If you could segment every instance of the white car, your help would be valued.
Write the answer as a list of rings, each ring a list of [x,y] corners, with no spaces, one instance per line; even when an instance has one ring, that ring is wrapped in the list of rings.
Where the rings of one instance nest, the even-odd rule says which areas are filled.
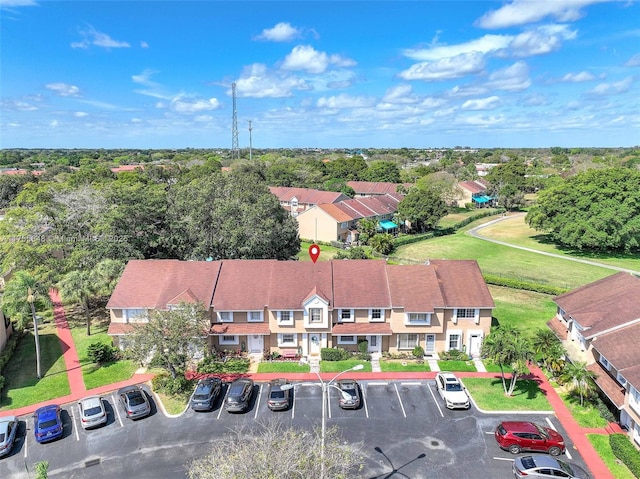
[[[78,402],[80,412],[81,426],[85,429],[96,427],[107,423],[107,414],[101,397],[97,396],[90,396],[82,399]]]
[[[466,409],[470,408],[470,400],[465,388],[457,377],[453,373],[445,372],[441,372],[436,375],[436,387],[441,397],[445,402],[446,407],[450,409]]]

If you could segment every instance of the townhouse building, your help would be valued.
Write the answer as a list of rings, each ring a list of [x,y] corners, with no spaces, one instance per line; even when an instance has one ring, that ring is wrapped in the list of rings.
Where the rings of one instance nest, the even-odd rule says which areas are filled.
[[[456,349],[478,357],[483,339],[489,332],[494,303],[477,264],[474,260],[439,260],[420,265],[388,265],[384,260],[337,260],[313,262],[261,260],[181,261],[177,260],[132,260],[127,265],[107,305],[111,320],[108,332],[119,347],[126,348],[127,338],[137,323],[148,321],[148,313],[153,310],[165,310],[183,302],[203,303],[211,323],[208,338],[210,348],[240,350],[255,354],[293,351],[302,356],[318,356],[322,347],[341,347],[355,351],[361,341],[367,341],[369,353],[410,353],[415,346],[423,346],[426,355],[436,357],[439,352]]]
[[[618,411],[620,424],[627,429],[630,437],[640,447],[640,350],[637,345],[640,337],[640,277],[626,272],[621,272],[589,284],[554,298],[557,308],[557,314],[548,324],[562,341],[570,360],[586,362],[588,369],[596,374],[596,384],[608,400]]]
[[[291,187],[269,187],[271,193],[277,197],[282,207],[295,217],[302,212],[314,206],[321,204],[330,204],[349,199],[349,197],[339,192],[324,191],[315,189]]]

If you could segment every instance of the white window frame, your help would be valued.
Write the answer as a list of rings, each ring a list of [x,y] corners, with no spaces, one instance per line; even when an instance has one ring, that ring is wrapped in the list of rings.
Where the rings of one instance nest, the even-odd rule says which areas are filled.
[[[339,344],[352,345],[357,344],[357,336],[355,335],[338,335],[337,338],[337,344]],[[352,338],[350,339],[344,339],[346,338]]]
[[[397,350],[412,350],[419,345],[419,334],[415,333],[399,333],[397,337]],[[415,341],[410,341],[410,336],[415,336]],[[403,345],[403,339],[407,340],[406,341],[406,345]]]
[[[341,228],[343,229],[347,229],[349,225],[349,222],[342,222],[340,225]]]
[[[248,311],[247,314],[247,322],[264,322],[263,313],[263,311]],[[256,313],[258,313],[258,319],[253,319],[252,316]]]
[[[462,350],[463,340],[463,332],[460,330],[452,330],[447,332],[446,338],[445,351],[449,351],[454,349],[460,351]],[[457,347],[451,347],[451,338],[454,336],[458,336]]]
[[[607,370],[610,371],[611,367],[611,365],[609,361],[602,355],[600,355],[599,360],[600,364]]]
[[[216,313],[218,321],[219,322],[233,322],[233,312],[229,311],[218,311]]]
[[[354,309],[339,309],[338,314],[338,321],[339,323],[348,322],[355,322],[355,313]],[[345,319],[343,316],[344,313],[348,313],[349,317]]]
[[[627,381],[625,377],[619,372],[618,371],[616,379],[625,389],[627,385]]]
[[[278,333],[277,335],[278,347],[297,347],[298,343],[297,333]],[[291,336],[292,340],[290,341],[285,341],[285,336]]]
[[[384,309],[380,308],[370,308],[368,312],[368,318],[369,322],[385,322],[385,313]],[[378,311],[380,312],[380,316],[379,318],[375,318],[373,317],[373,313],[374,311]]]
[[[405,313],[405,325],[431,325],[431,313],[427,313],[425,312],[421,313],[415,312],[410,313]],[[417,319],[418,317],[424,315],[424,319]]]
[[[292,325],[294,322],[294,312],[289,310],[283,310],[281,311],[277,311],[277,318],[278,324],[285,325]],[[286,313],[290,316],[287,320],[282,318],[282,313]]]
[[[131,308],[127,309],[123,309],[123,315],[126,323],[139,323],[148,322],[147,310],[143,308]]]
[[[292,208],[297,208],[299,204],[299,202],[297,198],[295,197],[294,196],[291,200],[290,204]]]
[[[639,413],[640,411],[640,392],[632,385],[631,384],[629,391],[629,404],[632,409],[637,413]]]
[[[323,322],[323,308],[312,307],[310,308],[309,309],[309,323],[312,324],[318,324]],[[319,312],[319,320],[314,320],[313,318],[314,314],[314,310]]]
[[[239,336],[237,335],[220,335],[219,338],[219,345],[238,345],[239,343]],[[232,339],[224,339],[226,338],[234,338]]]

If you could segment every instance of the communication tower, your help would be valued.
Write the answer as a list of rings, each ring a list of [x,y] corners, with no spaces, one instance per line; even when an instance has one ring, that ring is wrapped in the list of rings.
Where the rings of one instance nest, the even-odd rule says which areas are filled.
[[[238,130],[237,119],[236,96],[236,84],[234,81],[232,84],[232,100],[233,98],[232,107],[233,111],[232,124],[232,158],[239,159]]]

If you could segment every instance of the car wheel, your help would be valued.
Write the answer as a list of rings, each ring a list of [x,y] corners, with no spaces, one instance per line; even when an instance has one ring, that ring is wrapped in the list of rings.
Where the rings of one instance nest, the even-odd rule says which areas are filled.
[[[560,448],[556,446],[552,447],[548,450],[548,452],[549,454],[553,456],[557,456],[561,454],[561,452],[562,452]]]
[[[520,446],[514,444],[509,447],[509,452],[513,454],[518,454],[522,451],[521,450]]]

